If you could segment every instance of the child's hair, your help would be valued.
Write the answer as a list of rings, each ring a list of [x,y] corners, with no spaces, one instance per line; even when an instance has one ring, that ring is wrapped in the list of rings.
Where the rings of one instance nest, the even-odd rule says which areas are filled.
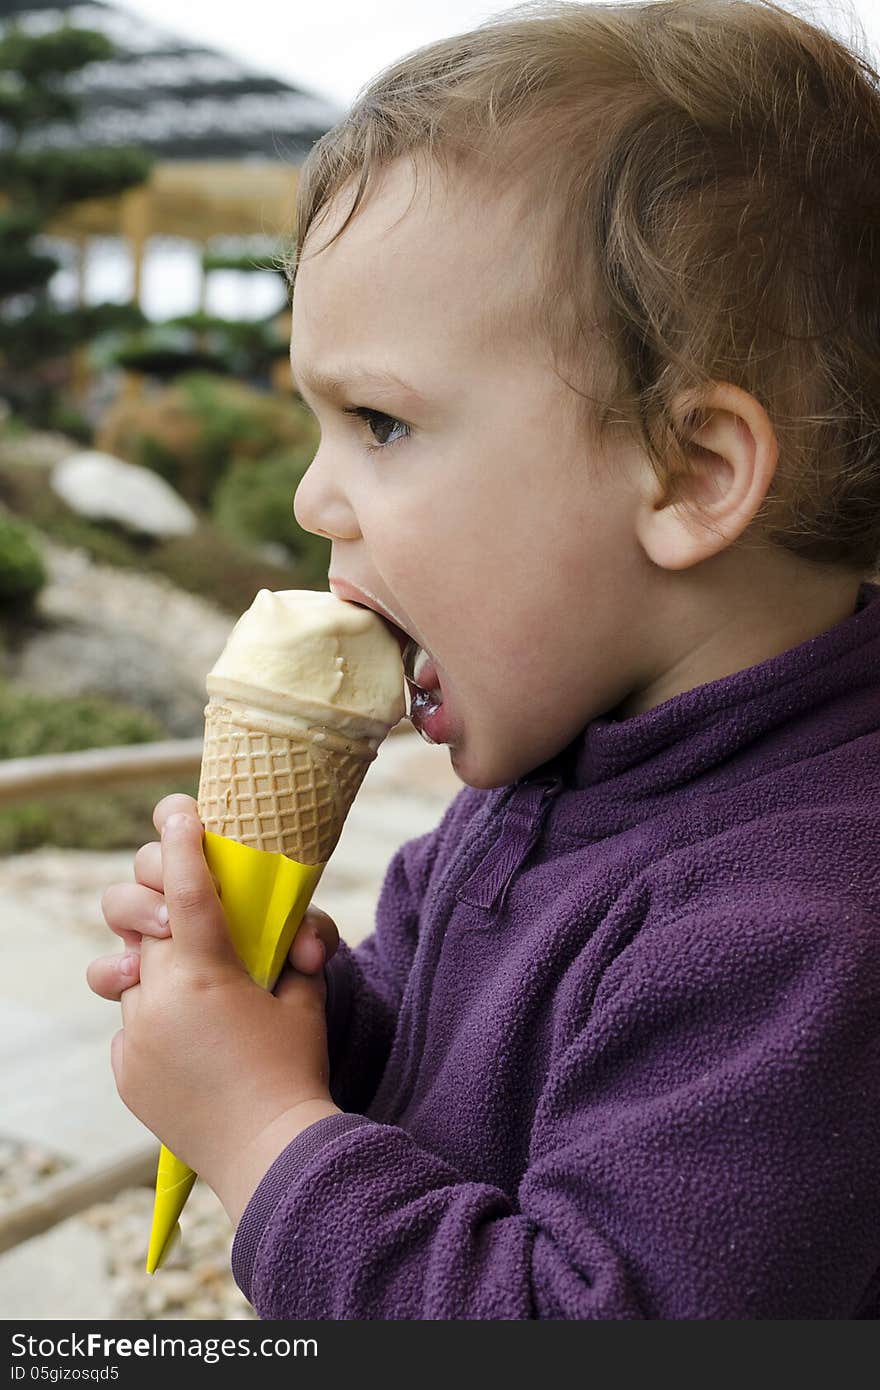
[[[749,532],[802,557],[870,575],[880,566],[880,76],[862,52],[769,0],[670,0],[615,6],[537,0],[492,17],[473,30],[425,46],[392,64],[361,89],[348,115],[314,145],[300,171],[294,249],[284,263],[291,285],[307,234],[335,194],[357,177],[356,195],[339,235],[355,214],[373,173],[404,154],[433,166],[474,174],[474,197],[494,186],[522,190],[522,230],[542,252],[533,290],[505,319],[507,329],[535,333],[578,379],[579,414],[589,435],[599,442],[619,426],[644,446],[667,501],[678,501],[690,463],[682,445],[705,417],[697,410],[677,424],[668,410],[673,398],[716,381],[732,381],[764,405],[780,443],[776,475]]]

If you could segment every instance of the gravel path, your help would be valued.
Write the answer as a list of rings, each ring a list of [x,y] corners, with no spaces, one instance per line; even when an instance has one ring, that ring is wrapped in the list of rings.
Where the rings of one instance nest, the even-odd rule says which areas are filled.
[[[4,1316],[37,1317],[72,1317],[70,1306],[44,1310],[32,1287],[35,1270],[60,1269],[69,1259],[68,1252],[87,1251],[98,1260],[91,1276],[100,1280],[102,1305],[97,1316],[138,1320],[195,1319],[256,1319],[256,1314],[236,1285],[229,1269],[233,1231],[223,1207],[209,1186],[196,1182],[181,1220],[185,1238],[171,1251],[157,1276],[146,1274],[144,1261],[153,1208],[153,1189],[135,1187],[91,1208],[6,1255],[3,1300]],[[69,1161],[34,1144],[0,1138],[0,1217],[23,1199],[38,1197],[47,1179],[75,1170]],[[14,1283],[26,1293],[18,1307]],[[87,1281],[90,1261],[84,1261]]]
[[[121,1319],[254,1319],[258,1316],[237,1287],[229,1269],[233,1233],[227,1214],[211,1189],[198,1181],[191,1192],[181,1223],[186,1233],[155,1276],[148,1275],[144,1268],[144,1235],[149,1232],[153,1206],[153,1192],[146,1189],[134,1189],[120,1194],[112,1201],[92,1208],[82,1217],[85,1224],[100,1232],[106,1241],[109,1278]]]

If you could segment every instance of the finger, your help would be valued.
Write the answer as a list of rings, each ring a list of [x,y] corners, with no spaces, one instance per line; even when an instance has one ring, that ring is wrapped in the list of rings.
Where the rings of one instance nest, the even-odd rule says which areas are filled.
[[[283,1003],[299,1010],[312,1008],[323,1014],[326,998],[326,982],[322,971],[306,977],[295,970],[284,969],[272,993]]]
[[[131,1026],[136,1015],[140,1000],[141,984],[136,982],[122,992],[120,1000],[123,1028]]]
[[[148,988],[157,977],[157,972],[167,968],[169,962],[167,953],[174,950],[173,937],[165,940],[159,940],[152,938],[144,938],[141,946],[139,966],[139,982]],[[162,953],[166,953],[164,962],[157,960]]]
[[[304,923],[298,930],[288,955],[289,964],[296,970],[306,974],[314,974],[322,970],[326,960],[326,953],[323,943],[314,931],[307,931]]]
[[[164,894],[161,845],[158,841],[153,841],[144,845],[137,851],[134,861],[134,875],[137,882],[159,893]],[[212,874],[212,878],[219,895],[220,891],[220,884],[216,876]],[[185,799],[192,802],[192,798]]]
[[[314,906],[309,906],[298,929],[289,953],[289,962],[296,969],[306,973],[314,973],[323,968],[324,964],[332,957],[338,947],[339,935],[335,922],[322,910]]]
[[[243,968],[233,947],[225,917],[203,850],[203,828],[199,819],[187,814],[173,814],[163,824],[162,853],[165,896],[170,915],[171,932],[178,957],[217,962],[235,962],[239,968]]]
[[[124,1030],[121,1029],[112,1037],[110,1050],[111,1056],[111,1065],[118,1092],[121,1087],[121,1082],[123,1055],[123,1036]]]
[[[198,806],[196,800],[188,795],[180,793],[172,793],[160,800],[153,809],[153,823],[161,836],[163,828],[169,817],[175,814],[181,814],[199,819]]]
[[[168,936],[170,929],[167,921],[163,921],[162,909],[166,906],[163,895],[137,884],[120,883],[110,885],[103,894],[101,904],[103,914],[109,928],[120,936],[127,946],[138,946],[143,935],[161,937]]]
[[[141,846],[137,851],[134,858],[133,869],[135,879],[138,883],[159,893],[163,893],[161,847],[158,841],[151,841]]]
[[[91,990],[102,998],[115,1002],[120,1002],[122,993],[138,981],[140,962],[138,952],[132,951],[119,954],[107,955],[95,959],[87,966],[86,979]]]

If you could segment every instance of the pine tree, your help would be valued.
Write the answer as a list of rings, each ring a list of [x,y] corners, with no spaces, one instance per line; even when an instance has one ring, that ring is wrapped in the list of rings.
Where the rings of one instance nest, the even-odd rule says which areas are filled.
[[[112,196],[147,180],[153,158],[141,149],[54,147],[40,140],[41,131],[60,122],[75,124],[80,102],[64,87],[65,78],[94,61],[112,58],[115,46],[102,34],[69,26],[35,37],[11,24],[0,38],[0,395],[33,426],[52,424],[67,375],[66,362],[71,351],[108,331],[135,328],[147,321],[137,305],[104,304],[64,310],[52,301],[48,286],[60,263],[39,248],[38,238],[63,209],[84,199]]]

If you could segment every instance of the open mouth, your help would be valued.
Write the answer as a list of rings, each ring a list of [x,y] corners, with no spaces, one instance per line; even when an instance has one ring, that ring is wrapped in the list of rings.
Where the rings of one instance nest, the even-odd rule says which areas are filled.
[[[409,719],[415,718],[417,723],[435,714],[443,704],[443,693],[435,662],[431,654],[403,629],[393,622],[388,616],[377,609],[373,609],[397,641],[401,654],[406,682],[410,697]],[[366,603],[357,605],[364,607],[370,607]]]
[[[411,638],[403,652],[404,671],[410,696],[410,718],[414,715],[427,716],[435,713],[443,703],[443,693],[435,662],[428,652]]]
[[[443,704],[443,693],[435,662],[431,654],[406,632],[380,613],[386,625],[395,637],[400,647],[406,682],[410,698],[409,718],[419,720],[435,714]]]

